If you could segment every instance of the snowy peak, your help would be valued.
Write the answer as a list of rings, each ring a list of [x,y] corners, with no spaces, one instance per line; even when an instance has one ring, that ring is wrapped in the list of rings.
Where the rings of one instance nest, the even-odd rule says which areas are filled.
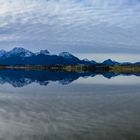
[[[70,59],[77,58],[75,56],[68,52],[62,52],[58,55],[65,58]]]
[[[7,57],[14,56],[28,57],[32,56],[34,54],[32,52],[26,49],[22,48],[16,48],[18,47],[14,48],[10,51],[8,52],[7,53]]]
[[[0,50],[0,57],[4,56],[6,53],[6,51],[4,50]]]
[[[41,50],[39,54],[49,55],[51,53],[47,50]]]
[[[91,62],[86,58],[84,59],[82,60],[86,62]]]
[[[85,65],[101,65],[106,66],[123,65],[140,65],[140,62],[134,63],[119,63],[110,59],[108,59],[101,63],[97,63],[94,61],[93,60],[91,61],[87,59],[80,60],[80,59],[68,52],[62,52],[58,55],[51,55],[48,50],[42,50],[37,53],[34,53],[26,49],[22,48],[14,48],[10,51],[0,50],[0,64],[3,65],[79,65],[80,64]],[[41,55],[42,54],[44,55]]]

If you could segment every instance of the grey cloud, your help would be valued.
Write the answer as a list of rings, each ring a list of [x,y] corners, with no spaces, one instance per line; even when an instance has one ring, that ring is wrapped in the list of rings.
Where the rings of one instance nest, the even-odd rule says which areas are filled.
[[[140,7],[139,0],[105,0],[107,1],[99,0],[58,0],[48,0],[50,1],[42,0],[38,1],[34,0],[19,0],[8,1],[0,0],[1,5],[0,8],[0,47],[4,45],[1,44],[7,44],[13,41],[12,45],[13,44],[17,45],[22,44],[26,49],[27,45],[32,50],[36,50],[42,48],[44,48],[55,51],[63,50],[76,51],[75,47],[81,47],[81,51],[94,51],[99,50],[104,51],[104,50],[113,52],[125,50],[126,51],[140,51],[140,47],[139,46],[140,42],[139,38],[140,34]]]

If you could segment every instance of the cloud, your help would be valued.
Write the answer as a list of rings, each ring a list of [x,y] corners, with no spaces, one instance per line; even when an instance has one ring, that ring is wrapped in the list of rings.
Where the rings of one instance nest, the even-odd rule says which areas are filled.
[[[92,52],[98,50],[104,51],[105,50],[119,51],[123,50],[130,51],[140,51],[139,45],[140,43],[139,37],[140,35],[140,0],[105,0],[107,1],[99,0],[42,0],[38,1],[34,0],[8,0],[5,2],[4,0],[0,0],[0,46],[4,44],[8,44],[9,42],[13,42],[17,45],[22,44],[26,46],[24,47],[29,47],[29,43],[32,50],[36,50],[39,46],[39,48],[47,48],[55,51],[64,50],[74,51],[76,46],[83,51],[87,50]],[[38,44],[38,46],[31,45],[33,44]]]

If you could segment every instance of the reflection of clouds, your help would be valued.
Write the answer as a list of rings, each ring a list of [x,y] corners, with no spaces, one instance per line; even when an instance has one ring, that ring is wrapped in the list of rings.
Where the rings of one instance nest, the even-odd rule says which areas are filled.
[[[103,140],[110,139],[129,139],[128,134],[132,133],[130,137],[135,139],[135,137],[137,134],[139,139],[140,122],[140,118],[139,103],[140,95],[139,93],[140,89],[139,85],[127,85],[123,86],[115,85],[110,86],[106,85],[75,84],[68,86],[61,86],[56,85],[47,87],[43,87],[35,84],[25,87],[22,89],[16,88],[12,88],[8,85],[7,87],[3,86],[0,89],[5,91],[3,94],[0,90],[0,139],[9,140],[14,140],[18,139],[23,140],[49,140],[47,139],[56,140],[77,140],[77,136],[79,140],[92,139],[99,139]],[[101,79],[105,82],[103,78]]]
[[[140,78],[139,76],[135,76],[131,75],[132,76],[128,75],[130,76],[123,75],[119,75],[111,78],[110,79],[106,78],[102,75],[97,75],[94,77],[89,77],[86,79],[80,78],[76,81],[73,83],[88,84],[92,84],[90,85],[94,84],[92,85],[96,84],[94,85],[98,84],[111,85],[139,85],[140,83]]]
[[[49,83],[50,82],[45,80],[47,79],[44,79],[44,81],[40,81],[37,79],[35,80],[31,78],[25,78],[27,77],[18,79],[13,79],[9,77],[5,77],[7,78],[0,78],[0,84],[4,84],[8,83],[12,85],[14,87],[20,87],[20,88],[28,85],[35,82],[41,85],[47,86]]]
[[[83,47],[93,44],[97,44],[97,46],[92,45],[91,49],[96,51],[96,47],[102,46],[108,49],[119,49],[123,48],[127,50],[131,48],[133,44],[133,50],[139,49],[138,46],[140,43],[139,37],[140,30],[139,26],[140,22],[140,17],[139,13],[140,5],[138,0],[117,0],[119,1],[112,0],[108,0],[104,1],[100,0],[83,0],[79,1],[75,0],[48,0],[50,1],[42,0],[38,1],[34,0],[19,0],[8,1],[0,0],[0,41],[5,42],[14,41],[19,43],[28,45],[28,42],[33,42],[29,45],[35,49],[32,44],[36,42],[43,42],[42,45],[46,47],[47,44],[51,50],[52,45],[56,46],[57,45],[64,47],[66,45],[71,43],[75,46],[80,46],[84,43],[87,44]],[[74,49],[69,46],[69,49]]]

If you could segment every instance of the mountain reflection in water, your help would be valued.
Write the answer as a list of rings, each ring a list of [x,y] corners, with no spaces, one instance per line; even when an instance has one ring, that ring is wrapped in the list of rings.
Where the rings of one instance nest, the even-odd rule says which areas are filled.
[[[2,70],[0,72],[0,126],[0,140],[140,140],[140,85],[140,77],[136,76],[129,76],[119,75],[112,73],[76,73],[60,72],[38,71]],[[48,86],[39,86],[43,84]],[[69,84],[67,85],[61,85],[63,84]],[[19,87],[21,88],[14,88]]]
[[[111,78],[119,75],[121,74],[116,74],[112,72],[99,72],[95,73],[87,72],[82,73],[72,72],[60,72],[42,71],[33,71],[15,70],[0,70],[0,84],[10,83],[13,87],[22,87],[30,84],[34,82],[41,84],[39,85],[44,85],[44,86],[48,85],[50,81],[54,82],[57,81],[61,84],[66,85],[71,83],[81,77],[93,77],[97,75],[102,75],[106,78]],[[136,74],[138,73],[134,74],[133,75],[140,76],[140,74]],[[133,74],[122,74],[125,75],[131,75]]]

